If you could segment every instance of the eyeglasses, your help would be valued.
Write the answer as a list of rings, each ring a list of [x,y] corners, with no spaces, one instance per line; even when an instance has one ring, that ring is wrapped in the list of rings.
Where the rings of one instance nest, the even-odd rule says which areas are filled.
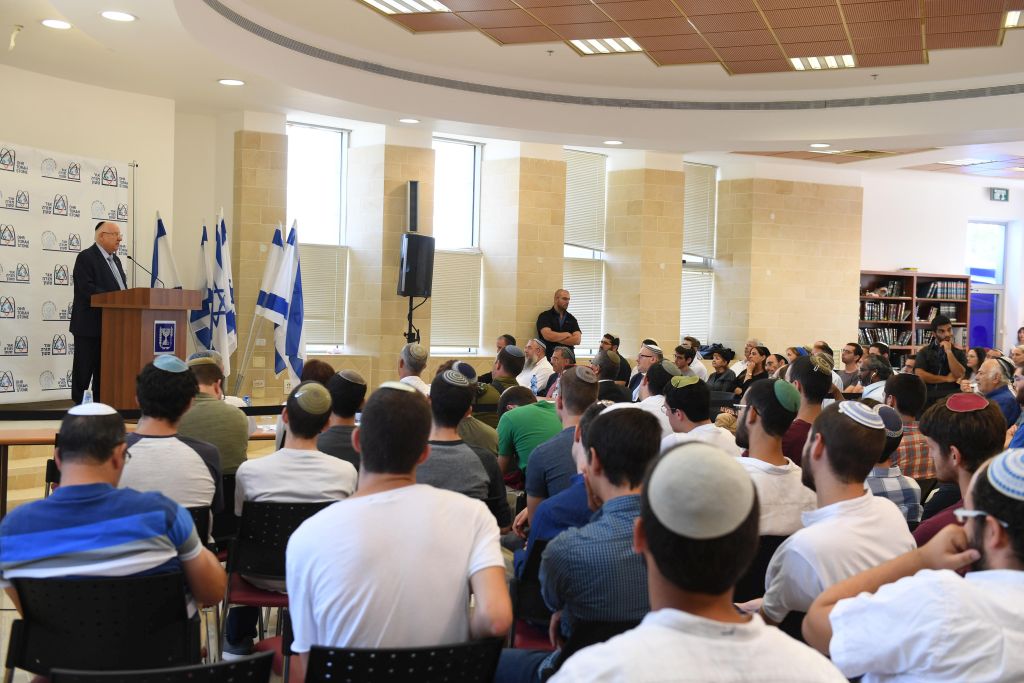
[[[656,357],[652,355],[642,354],[638,354],[638,358],[641,358],[652,359]]]
[[[733,409],[738,413],[747,407],[748,404],[743,404],[737,403],[739,404],[733,404]]]
[[[982,510],[970,510],[962,508],[952,511],[956,520],[960,525],[964,525],[968,519],[975,518],[980,518],[991,517],[1004,528],[1009,528],[1009,524]]]

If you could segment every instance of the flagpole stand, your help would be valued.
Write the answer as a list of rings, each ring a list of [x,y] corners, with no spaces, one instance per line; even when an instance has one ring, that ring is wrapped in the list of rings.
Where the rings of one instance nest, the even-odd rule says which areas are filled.
[[[414,306],[413,301],[414,297],[409,296],[408,301],[409,306],[407,315],[408,327],[407,331],[404,335],[408,344],[421,342],[420,330],[413,325],[413,312],[427,301],[426,297],[418,304]]]

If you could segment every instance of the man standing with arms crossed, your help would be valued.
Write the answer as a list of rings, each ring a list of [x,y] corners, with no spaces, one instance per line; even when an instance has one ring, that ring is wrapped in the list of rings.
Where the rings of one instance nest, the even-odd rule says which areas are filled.
[[[571,349],[581,343],[581,333],[579,325],[575,317],[567,311],[570,299],[570,293],[564,289],[560,289],[555,292],[552,308],[541,313],[538,317],[536,325],[539,338],[546,343],[546,357],[549,361],[556,345],[566,346]]]
[[[964,377],[967,360],[964,351],[954,346],[952,340],[952,323],[948,317],[938,314],[931,322],[933,337],[932,342],[919,350],[915,359],[914,372],[926,383],[928,390],[927,406],[929,406],[940,398],[959,391],[959,380]]]

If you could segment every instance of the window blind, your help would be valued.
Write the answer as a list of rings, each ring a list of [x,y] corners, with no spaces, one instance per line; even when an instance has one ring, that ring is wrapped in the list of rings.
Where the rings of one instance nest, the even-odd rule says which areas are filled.
[[[683,252],[709,258],[715,258],[715,228],[717,184],[716,178],[717,167],[702,164],[685,163],[684,196],[684,223],[683,227],[684,243]]]
[[[304,328],[306,344],[343,345],[345,341],[348,254],[348,247],[313,244],[299,244],[299,252],[303,282]]]
[[[592,259],[574,259],[566,258],[563,263],[563,287],[569,291],[571,298],[569,310],[576,318],[581,329],[581,347],[595,349],[599,346],[603,331],[604,273],[605,261]]]
[[[477,348],[480,344],[480,297],[482,273],[482,257],[480,253],[464,251],[439,251],[435,252],[432,290],[431,325],[430,342],[432,347],[454,347]]]
[[[601,251],[605,249],[606,196],[606,172],[607,156],[600,154],[565,150],[566,170],[565,231],[564,243]]]
[[[714,275],[713,271],[702,269],[689,269],[682,269],[680,309],[680,337],[687,336],[693,336],[700,340],[702,344],[707,344],[710,340],[712,302]]]

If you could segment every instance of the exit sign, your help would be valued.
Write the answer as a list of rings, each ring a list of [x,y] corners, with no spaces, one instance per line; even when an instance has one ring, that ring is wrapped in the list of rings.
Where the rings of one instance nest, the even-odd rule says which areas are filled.
[[[1007,202],[1008,200],[1009,193],[1007,188],[990,188],[990,199],[993,201]]]

